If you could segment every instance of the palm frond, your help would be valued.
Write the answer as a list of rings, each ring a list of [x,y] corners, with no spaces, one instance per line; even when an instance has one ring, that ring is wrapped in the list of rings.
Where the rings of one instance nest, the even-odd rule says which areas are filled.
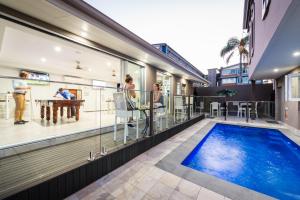
[[[221,49],[220,56],[223,57],[227,54],[231,53],[235,48],[239,46],[240,41],[237,38],[233,37],[234,38],[230,38],[227,42],[226,46],[225,46]]]
[[[234,46],[235,47],[240,44],[240,40],[238,38],[234,37],[233,37],[229,39],[227,43],[228,46]]]
[[[232,51],[228,56],[226,59],[226,63],[227,65],[234,54],[234,51]]]

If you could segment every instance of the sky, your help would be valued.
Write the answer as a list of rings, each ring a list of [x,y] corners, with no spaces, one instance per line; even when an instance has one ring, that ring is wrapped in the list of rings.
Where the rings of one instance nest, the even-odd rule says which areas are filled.
[[[160,43],[166,43],[196,67],[206,74],[208,68],[218,68],[222,66],[226,66],[224,59],[220,57],[220,51],[230,37],[236,37],[241,38],[243,34],[242,28],[243,12],[243,0],[84,0],[94,7],[114,20],[151,44]],[[229,64],[239,63],[237,55]]]

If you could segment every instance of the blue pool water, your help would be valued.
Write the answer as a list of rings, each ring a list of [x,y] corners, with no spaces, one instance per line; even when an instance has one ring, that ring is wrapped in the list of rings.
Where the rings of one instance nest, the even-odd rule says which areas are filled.
[[[216,124],[214,127],[205,137],[185,159],[182,164],[188,167],[239,185],[274,197],[280,199],[300,199],[300,147],[284,135],[279,130],[250,127],[244,127],[232,125]]]

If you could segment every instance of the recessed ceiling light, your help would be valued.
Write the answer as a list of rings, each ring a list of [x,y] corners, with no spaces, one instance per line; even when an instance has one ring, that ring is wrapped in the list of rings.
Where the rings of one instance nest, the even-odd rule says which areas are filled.
[[[47,60],[47,59],[43,57],[40,59],[42,62],[46,62]]]
[[[83,24],[81,28],[83,29],[81,30],[88,31],[88,25],[87,24]]]
[[[277,69],[272,70],[275,72],[276,72],[280,71]]]
[[[93,70],[90,68],[88,68],[88,71],[91,72]]]
[[[300,56],[300,51],[297,51],[293,53],[293,56],[296,57]]]
[[[59,46],[55,46],[54,49],[56,52],[61,52],[61,47]]]
[[[87,32],[83,32],[83,31],[79,34],[83,37],[86,37],[87,36]]]
[[[109,62],[106,64],[109,66],[111,66],[111,63]]]

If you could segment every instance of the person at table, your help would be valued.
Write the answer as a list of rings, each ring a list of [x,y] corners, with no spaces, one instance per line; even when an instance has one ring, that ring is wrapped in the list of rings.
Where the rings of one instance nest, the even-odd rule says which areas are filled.
[[[59,88],[59,89],[54,96],[55,97],[61,96],[64,100],[76,100],[76,99],[75,95],[70,92],[69,90],[61,88]],[[71,115],[72,117],[75,116],[75,108],[73,105],[71,108]]]
[[[125,79],[125,83],[124,88],[125,96],[127,104],[127,109],[132,111],[136,109],[135,102],[132,100],[136,98],[135,85],[133,82],[133,78],[128,74],[127,74]],[[128,126],[130,127],[134,127],[133,123],[132,125],[133,120],[133,116],[132,118],[131,116],[128,122],[129,123]]]
[[[14,124],[17,125],[24,124],[28,122],[28,121],[23,120],[23,116],[24,114],[26,101],[25,97],[27,90],[29,90],[31,89],[28,85],[26,81],[26,80],[28,77],[28,73],[23,71],[21,73],[20,71],[19,77],[22,79],[13,80],[13,88],[14,90],[13,97],[15,101],[16,106],[15,107],[15,119]]]
[[[58,95],[65,99],[66,100],[76,100],[76,98],[74,94],[73,94],[68,90],[61,88],[59,88],[59,89],[54,96],[54,97],[58,97]]]
[[[163,105],[163,96],[161,92],[160,85],[158,83],[154,83],[156,84],[153,84],[153,101],[157,108],[158,107],[162,107]]]

